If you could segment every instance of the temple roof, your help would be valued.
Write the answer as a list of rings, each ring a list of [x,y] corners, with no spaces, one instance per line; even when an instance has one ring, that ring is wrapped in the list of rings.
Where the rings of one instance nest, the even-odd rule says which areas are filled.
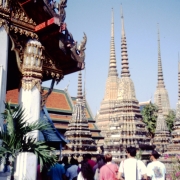
[[[3,23],[2,26],[7,27],[7,32],[10,38],[9,44],[8,55],[8,69],[7,82],[12,82],[7,84],[7,90],[18,88],[22,72],[21,68],[23,60],[23,56],[26,43],[30,39],[36,39],[42,44],[43,48],[43,56],[44,58],[42,70],[43,76],[42,81],[54,79],[58,82],[66,75],[84,69],[85,63],[84,64],[85,54],[85,47],[87,39],[86,35],[82,33],[82,37],[83,39],[80,44],[77,44],[77,41],[74,40],[72,34],[68,30],[66,22],[65,24],[66,13],[65,11],[67,0],[60,0],[60,3],[53,0],[40,0],[36,1],[24,0],[14,0],[10,3],[0,3],[1,14],[1,18]],[[10,80],[13,76],[13,81]]]
[[[50,127],[53,129],[50,129],[42,131],[43,138],[42,139],[44,139],[49,142],[53,142],[66,143],[68,142],[60,132],[59,134],[59,132],[55,127],[50,117],[46,108],[47,107],[43,107],[43,108],[40,113],[40,121],[42,121],[50,124]],[[41,137],[40,135],[40,140],[41,140],[42,135]]]
[[[46,104],[46,108],[49,113],[49,115],[53,122],[55,127],[61,132],[64,133],[66,130],[68,126],[68,124],[72,117],[73,107],[73,106],[76,102],[76,97],[71,97],[68,92],[69,91],[63,90],[53,89],[52,93],[51,94],[48,98]],[[103,138],[101,134],[100,135],[100,131],[97,127],[90,108],[87,101],[86,102],[86,117],[88,121],[89,128],[92,134],[92,138],[95,139],[101,139]],[[7,101],[11,101],[12,106],[13,105],[17,105],[18,103],[18,89],[14,89],[14,90],[7,91],[6,100]],[[48,90],[48,88],[44,87],[44,92],[45,94]]]

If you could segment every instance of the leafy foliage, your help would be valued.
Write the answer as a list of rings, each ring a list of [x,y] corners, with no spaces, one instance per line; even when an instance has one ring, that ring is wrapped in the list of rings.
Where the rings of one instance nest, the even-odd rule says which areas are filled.
[[[155,104],[151,103],[143,107],[143,109],[141,113],[143,118],[143,122],[145,123],[151,137],[153,138],[154,136],[155,131],[156,127],[156,123],[157,117],[158,108]]]
[[[51,166],[56,162],[56,156],[51,153],[55,149],[53,148],[48,146],[45,141],[41,142],[38,142],[35,137],[32,136],[31,133],[37,130],[41,131],[46,130],[51,127],[46,123],[37,121],[33,123],[29,123],[25,120],[24,111],[20,106],[15,107],[17,108],[11,109],[10,103],[5,103],[5,112],[3,113],[4,121],[4,126],[3,124],[4,129],[0,132],[0,139],[2,139],[2,145],[0,148],[0,158],[5,157],[7,160],[10,155],[14,158],[21,152],[31,152],[37,155],[38,159],[42,168],[44,164]]]
[[[166,121],[168,128],[171,133],[173,126],[173,125],[176,115],[176,111],[172,109],[173,110],[170,110],[168,115],[166,117]]]

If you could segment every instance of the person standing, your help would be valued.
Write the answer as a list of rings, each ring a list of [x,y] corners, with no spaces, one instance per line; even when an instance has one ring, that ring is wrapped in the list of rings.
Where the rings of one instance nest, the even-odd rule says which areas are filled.
[[[92,158],[92,155],[90,154],[85,154],[85,160],[88,162],[92,169],[93,169],[94,165],[95,167],[96,162],[90,158]]]
[[[123,162],[122,160],[119,168],[118,179],[122,179],[125,178],[125,180],[139,180],[143,179],[146,180],[147,178],[146,171],[146,167],[144,163],[140,160],[138,160],[135,158],[136,154],[136,149],[137,148],[129,146],[131,147],[127,147],[126,151],[127,155],[127,160],[126,158]]]
[[[105,156],[105,160],[107,163],[105,165],[101,167],[99,176],[99,180],[117,180],[118,166],[110,161],[112,161],[112,155],[111,153],[107,153]]]
[[[62,160],[63,165],[64,165],[65,171],[65,173],[70,166],[71,168],[71,164],[68,163],[68,157],[66,156],[64,156]]]
[[[97,162],[95,166],[93,168],[94,176],[94,180],[99,180],[99,175],[101,167],[106,164],[105,157],[103,155],[99,155],[95,158],[97,159],[96,163]]]
[[[65,170],[62,164],[56,163],[56,164],[52,166],[48,172],[48,176],[50,176],[51,180],[65,180],[66,179],[65,174]]]
[[[78,175],[77,180],[94,180],[94,174],[92,169],[90,165],[87,161],[82,161],[81,164],[81,170]]]
[[[78,175],[78,168],[76,160],[72,157],[70,161],[71,166],[67,169],[66,174],[66,178],[67,176],[68,180],[76,180]]]
[[[166,174],[166,170],[165,166],[162,162],[158,161],[158,159],[160,156],[158,152],[154,150],[153,150],[150,156],[150,159],[152,162],[148,164],[147,168],[147,172],[148,180],[165,180]]]

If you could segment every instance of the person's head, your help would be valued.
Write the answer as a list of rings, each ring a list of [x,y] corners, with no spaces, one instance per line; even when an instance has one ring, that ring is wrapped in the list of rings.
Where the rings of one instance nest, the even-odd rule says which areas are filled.
[[[70,164],[73,165],[77,165],[77,160],[72,157],[70,161]]]
[[[87,159],[91,159],[92,158],[91,154],[87,153],[89,154],[86,154],[85,156]]]
[[[152,161],[157,159],[161,156],[160,155],[156,150],[153,150],[150,155],[150,160]]]
[[[67,164],[68,164],[68,157],[66,156],[64,156],[62,160],[62,163]]]
[[[87,161],[82,161],[81,166],[81,172],[84,179],[90,180],[94,180],[94,175],[93,171],[91,167]]]
[[[136,155],[136,148],[131,146],[126,148],[126,152],[128,157],[135,157]]]
[[[112,154],[111,153],[107,153],[106,155],[105,153],[105,161],[107,162],[111,162],[112,160]]]

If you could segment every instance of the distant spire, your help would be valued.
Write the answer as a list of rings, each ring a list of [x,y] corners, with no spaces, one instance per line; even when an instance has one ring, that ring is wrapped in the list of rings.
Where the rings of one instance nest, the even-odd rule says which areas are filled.
[[[122,26],[121,39],[121,60],[122,58],[121,66],[122,64],[121,73],[121,77],[130,77],[129,66],[128,59],[127,48],[126,39],[124,27],[124,20],[122,6],[121,4],[121,22]]]
[[[159,25],[158,27],[158,87],[165,87],[164,82],[163,74],[162,67],[161,57],[160,46],[160,38]]]
[[[79,71],[78,80],[78,88],[77,99],[83,99],[82,90],[82,76],[81,71]]]
[[[180,64],[179,53],[178,56],[178,100],[180,100]]]
[[[114,35],[114,16],[113,7],[112,10],[112,15],[111,30],[111,38],[110,53],[110,58],[109,67],[109,71],[108,76],[118,76],[117,70],[116,67],[116,59],[115,50]]]

